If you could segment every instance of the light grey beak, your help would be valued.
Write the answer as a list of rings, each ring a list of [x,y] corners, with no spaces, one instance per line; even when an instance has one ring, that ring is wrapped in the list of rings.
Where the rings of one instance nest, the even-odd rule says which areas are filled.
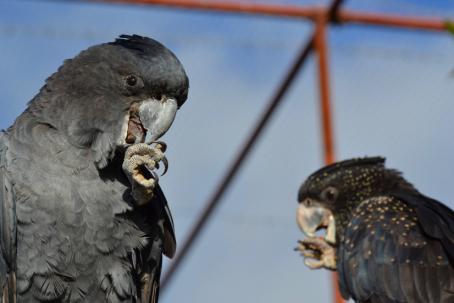
[[[297,222],[300,229],[305,234],[309,237],[316,237],[316,231],[321,228],[326,228],[327,230],[325,237],[325,239],[328,243],[335,244],[336,240],[335,233],[335,222],[333,214],[330,210],[319,205],[310,206],[300,203],[297,209]]]
[[[144,100],[140,103],[138,115],[143,126],[147,131],[145,142],[147,144],[155,141],[165,134],[172,124],[175,118],[178,107],[176,99],[171,98],[167,98],[163,97],[161,100],[151,99]]]

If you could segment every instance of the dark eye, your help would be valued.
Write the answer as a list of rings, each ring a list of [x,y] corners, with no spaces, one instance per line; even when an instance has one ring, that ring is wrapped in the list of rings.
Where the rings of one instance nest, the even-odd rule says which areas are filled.
[[[308,207],[310,207],[312,204],[312,200],[308,198],[307,198],[303,200],[303,204]]]
[[[126,84],[129,86],[134,86],[136,85],[138,81],[137,77],[133,75],[130,75],[126,77]]]
[[[337,199],[338,195],[338,191],[336,188],[329,186],[331,187],[328,187],[323,191],[321,195],[323,199],[327,200],[328,201],[333,202]]]

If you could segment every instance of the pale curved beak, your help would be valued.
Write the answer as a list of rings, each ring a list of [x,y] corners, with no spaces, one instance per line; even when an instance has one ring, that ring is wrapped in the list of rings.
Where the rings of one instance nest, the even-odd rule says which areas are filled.
[[[316,237],[316,231],[322,228],[326,228],[327,230],[325,237],[326,241],[331,244],[335,244],[336,240],[335,233],[336,233],[335,224],[335,220],[331,210],[319,205],[310,206],[300,203],[297,209],[297,223],[302,232],[309,237]]]
[[[178,109],[178,105],[176,100],[172,98],[163,98],[162,100],[148,99],[141,102],[139,108],[138,114],[142,123],[143,127],[147,130],[145,141],[145,143],[150,143],[158,139],[165,134],[172,124],[175,118]]]

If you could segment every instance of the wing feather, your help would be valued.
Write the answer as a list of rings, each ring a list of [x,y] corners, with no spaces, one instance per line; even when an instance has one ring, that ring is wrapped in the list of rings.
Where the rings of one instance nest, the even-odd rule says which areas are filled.
[[[176,248],[176,242],[172,217],[168,205],[167,201],[161,188],[158,186],[155,190],[155,195],[151,201],[142,207],[141,212],[146,213],[147,222],[152,227],[150,232],[151,244],[143,251],[141,251],[141,261],[139,266],[141,285],[141,303],[158,303],[160,280],[163,254],[170,258],[174,256]]]
[[[1,250],[0,257],[0,296],[3,302],[16,302],[16,264],[15,260],[16,252],[16,224],[15,207],[12,187],[10,182],[7,177],[6,164],[6,154],[7,148],[6,135],[2,132],[0,135],[0,221],[0,246]]]
[[[452,264],[454,264],[454,211],[438,201],[429,197],[419,194],[413,194],[398,192],[396,192],[391,194],[398,199],[406,202],[416,210],[420,225],[424,233],[431,237],[439,240],[447,254]]]
[[[160,186],[155,189],[155,198],[154,200],[158,202],[160,206],[160,211],[162,214],[164,221],[163,225],[164,229],[164,235],[163,252],[168,258],[172,258],[175,254],[176,250],[176,239],[173,219],[168,205],[167,200]]]
[[[450,214],[438,215],[437,211],[446,210],[439,205],[431,206],[431,200],[425,201],[424,211],[419,212],[415,205],[422,201],[409,203],[396,197],[384,196],[370,199],[365,201],[356,209],[353,219],[347,228],[345,234],[345,239],[339,247],[338,266],[341,277],[340,282],[342,290],[359,302],[368,302],[372,303],[385,302],[443,303],[454,302],[454,269],[450,261],[452,252],[447,250],[450,246],[451,229],[452,223],[445,220],[450,219]],[[432,217],[421,221],[420,214]]]

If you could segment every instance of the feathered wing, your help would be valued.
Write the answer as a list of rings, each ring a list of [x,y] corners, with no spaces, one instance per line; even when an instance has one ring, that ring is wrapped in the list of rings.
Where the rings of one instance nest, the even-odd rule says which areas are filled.
[[[155,190],[155,195],[152,200],[146,205],[141,208],[147,215],[148,222],[154,226],[152,234],[153,234],[152,242],[148,249],[142,253],[142,262],[140,266],[141,294],[142,303],[158,303],[161,270],[163,254],[170,258],[174,256],[176,248],[176,242],[173,221],[166,199],[159,185]]]
[[[396,196],[374,197],[365,201],[355,210],[355,215],[346,230],[344,240],[339,248],[338,259],[339,280],[343,295],[354,298],[357,302],[380,303],[402,302],[423,303],[443,303],[454,302],[454,269],[452,261],[453,252],[446,249],[453,246],[452,232],[453,220],[452,211],[445,207],[440,207],[441,203],[434,204],[433,200],[421,196],[417,199],[411,196]],[[422,218],[423,213],[426,217],[429,213],[421,211],[418,208],[431,209],[430,218]]]
[[[15,262],[16,250],[16,224],[15,207],[12,187],[7,175],[6,166],[6,140],[3,133],[0,133],[0,218],[0,246],[1,250],[0,255],[0,295],[2,302],[16,302],[16,266]]]
[[[452,265],[454,265],[454,211],[438,201],[420,194],[399,193],[393,193],[393,196],[405,202],[415,208],[420,225],[424,233],[431,238],[438,239],[443,247],[449,258]]]

